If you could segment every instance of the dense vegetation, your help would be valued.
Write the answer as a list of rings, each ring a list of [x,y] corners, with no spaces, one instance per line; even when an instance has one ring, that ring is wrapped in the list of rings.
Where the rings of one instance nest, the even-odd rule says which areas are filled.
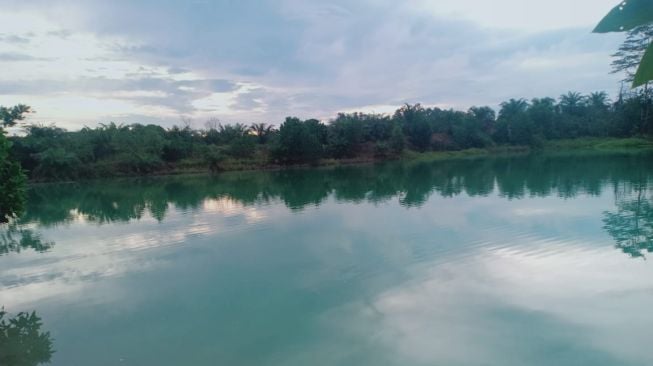
[[[25,201],[25,189],[26,177],[21,168],[20,164],[14,159],[10,159],[10,150],[12,145],[5,135],[5,127],[10,127],[15,126],[16,122],[24,119],[24,115],[30,111],[29,107],[23,105],[19,105],[12,108],[0,107],[0,224],[6,221],[11,217],[19,214],[22,212]]]
[[[630,0],[626,1],[620,1],[599,23],[593,31],[597,33],[618,32],[629,32],[629,37],[632,42],[625,42],[620,51],[627,50],[624,55],[616,55],[619,59],[617,64],[630,64],[628,81],[631,82],[633,87],[637,87],[648,84],[653,78],[653,44],[650,40],[650,37],[639,37],[641,35],[647,35],[646,29],[650,30],[653,23],[653,3],[649,0]],[[637,42],[638,37],[641,42]]]
[[[546,140],[571,139],[582,137],[625,137],[650,135],[653,131],[653,112],[650,93],[645,88],[620,97],[612,104],[605,93],[599,92],[586,95],[570,92],[556,100],[552,98],[515,99],[502,103],[498,115],[489,107],[472,107],[466,112],[424,107],[420,105],[405,105],[391,116],[359,113],[341,114],[326,124],[314,119],[287,118],[278,129],[266,124],[245,125],[241,124],[225,125],[210,121],[205,129],[198,130],[185,126],[166,129],[156,125],[119,125],[112,123],[94,128],[84,128],[78,131],[68,131],[54,126],[30,125],[24,127],[25,135],[11,137],[11,159],[19,162],[33,180],[69,180],[119,175],[139,175],[177,170],[228,170],[294,164],[314,164],[327,159],[369,160],[399,157],[406,148],[417,151],[444,151],[474,148],[491,148],[501,145],[541,147]]]

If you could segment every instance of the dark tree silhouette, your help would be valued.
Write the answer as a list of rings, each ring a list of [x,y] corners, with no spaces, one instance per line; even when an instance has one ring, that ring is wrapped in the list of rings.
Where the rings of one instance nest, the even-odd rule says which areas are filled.
[[[10,150],[12,145],[5,135],[4,127],[11,127],[25,118],[25,114],[31,112],[30,107],[23,105],[19,105],[9,108],[0,106],[0,120],[2,123],[0,126],[0,223],[7,222],[10,217],[15,216],[21,213],[24,207],[26,178],[19,163],[10,157]]]
[[[0,365],[7,366],[35,366],[45,363],[49,363],[54,352],[52,339],[49,332],[40,331],[43,324],[41,319],[35,312],[29,313],[22,312],[13,317],[9,318],[8,313],[3,310],[0,310]]]
[[[642,184],[638,184],[635,188],[636,192],[634,195],[626,194],[617,198],[617,212],[604,212],[604,229],[613,237],[616,242],[617,247],[630,256],[637,258],[645,258],[645,254],[653,252],[653,203],[647,193],[646,186]]]

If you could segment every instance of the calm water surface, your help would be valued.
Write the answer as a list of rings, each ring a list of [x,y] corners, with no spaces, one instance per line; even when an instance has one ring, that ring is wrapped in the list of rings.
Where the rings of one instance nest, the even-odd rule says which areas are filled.
[[[226,174],[216,177],[178,177],[38,186],[31,189],[29,211],[16,223],[0,228],[0,304],[10,313],[37,311],[56,351],[51,359],[53,365],[554,365],[653,365],[650,337],[653,331],[653,263],[646,260],[653,247],[653,155],[529,157],[424,163],[395,164],[350,168]]]

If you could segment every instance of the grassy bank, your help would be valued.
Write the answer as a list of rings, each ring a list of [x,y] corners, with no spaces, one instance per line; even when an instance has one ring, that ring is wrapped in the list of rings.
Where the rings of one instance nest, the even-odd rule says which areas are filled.
[[[290,167],[333,166],[358,165],[390,160],[411,161],[430,161],[456,159],[472,159],[488,157],[514,156],[534,153],[555,154],[584,153],[621,153],[653,151],[653,140],[642,138],[581,138],[575,139],[558,140],[547,142],[541,147],[535,148],[524,146],[499,146],[483,149],[470,149],[455,151],[435,151],[419,152],[411,150],[405,150],[399,157],[385,158],[379,158],[367,153],[354,158],[344,159],[322,159],[311,165],[307,164],[284,166],[276,164],[271,164],[264,154],[258,154],[250,159],[227,159],[220,164],[221,171],[275,170]],[[205,172],[209,170],[203,162],[186,161],[174,167],[168,174],[182,174],[192,172]]]
[[[550,155],[555,154],[575,154],[579,153],[588,154],[621,153],[653,152],[653,140],[644,138],[581,138],[577,139],[571,139],[548,141],[542,146],[535,148],[527,146],[500,146],[484,149],[469,149],[457,151],[433,151],[420,153],[415,151],[405,151],[400,160],[411,161],[428,161],[458,159],[472,159],[490,157],[512,156],[537,153]]]
[[[544,150],[572,150],[617,151],[623,151],[642,150],[653,149],[653,140],[644,138],[578,138],[580,139],[557,140],[549,141],[544,146]]]
[[[455,151],[437,151],[419,152],[411,150],[406,150],[399,156],[380,158],[369,153],[365,153],[353,158],[343,159],[322,159],[312,164],[279,165],[271,163],[269,158],[265,151],[258,151],[253,157],[244,159],[228,158],[221,161],[218,167],[211,168],[205,160],[193,159],[182,160],[174,164],[167,164],[162,169],[142,174],[130,174],[112,173],[104,167],[97,167],[98,171],[103,172],[95,178],[195,174],[200,174],[236,171],[262,171],[292,168],[325,167],[331,167],[368,164],[385,161],[393,161],[420,162],[459,159],[478,159],[488,157],[498,157],[515,156],[535,153],[551,155],[632,153],[653,151],[653,140],[642,138],[578,138],[580,139],[558,140],[546,142],[543,146],[536,148],[525,146],[499,146],[483,149],[470,149]],[[89,167],[90,171],[96,167]]]

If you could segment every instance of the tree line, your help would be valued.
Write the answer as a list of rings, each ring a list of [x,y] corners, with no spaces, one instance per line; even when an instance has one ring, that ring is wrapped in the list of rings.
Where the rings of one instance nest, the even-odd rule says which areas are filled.
[[[52,125],[32,124],[23,127],[24,135],[0,139],[0,153],[3,160],[18,162],[32,180],[69,180],[120,175],[141,175],[177,169],[182,170],[194,169],[229,170],[239,166],[253,168],[270,165],[314,164],[324,159],[387,159],[401,156],[406,149],[418,151],[444,151],[512,145],[538,147],[550,140],[586,137],[625,137],[650,135],[653,130],[652,99],[648,90],[636,90],[610,103],[606,93],[599,92],[586,95],[570,92],[558,98],[512,99],[501,104],[498,114],[491,107],[472,107],[467,111],[447,110],[416,105],[404,105],[392,115],[357,113],[340,114],[327,123],[315,119],[303,120],[289,116],[278,128],[267,124],[223,124],[210,120],[203,129],[192,129],[189,124],[167,128],[156,125],[129,124],[123,125],[112,123],[70,131]]]

